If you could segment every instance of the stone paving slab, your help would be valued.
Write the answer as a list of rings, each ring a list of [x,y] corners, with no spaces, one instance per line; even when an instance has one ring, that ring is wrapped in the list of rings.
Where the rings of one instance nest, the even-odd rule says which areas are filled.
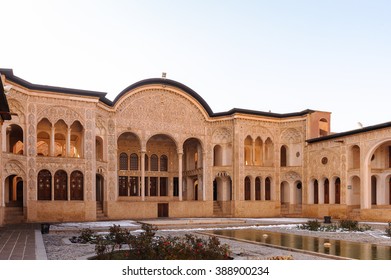
[[[46,253],[45,249],[43,245],[42,236],[38,224],[18,224],[14,225],[5,225],[4,227],[0,227],[0,260],[27,260],[46,259]]]

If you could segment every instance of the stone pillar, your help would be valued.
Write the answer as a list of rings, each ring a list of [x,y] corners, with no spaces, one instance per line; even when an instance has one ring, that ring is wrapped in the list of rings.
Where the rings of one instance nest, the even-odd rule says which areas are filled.
[[[252,146],[251,161],[251,165],[254,165],[255,163],[255,157],[256,159],[255,154],[255,140],[252,140]]]
[[[67,129],[66,147],[66,156],[69,157],[70,157],[71,143],[71,129],[69,126]]]
[[[202,155],[202,166],[203,170],[202,183],[202,200],[205,201],[206,201],[206,198],[207,178],[206,157],[207,156],[206,152],[203,152]]]
[[[141,200],[144,201],[145,201],[145,159],[146,151],[141,151],[141,165],[140,170],[141,168]]]
[[[178,179],[179,197],[179,201],[182,201],[182,184],[183,186],[182,178],[183,158],[183,152],[182,150],[178,150]]]
[[[324,179],[318,181],[318,203],[320,204],[324,204]]]
[[[52,125],[50,139],[50,156],[55,156],[55,129],[54,125]]]
[[[361,209],[370,209],[371,207],[371,199],[370,195],[371,187],[371,179],[368,161],[363,162],[365,163],[361,165],[360,175],[361,179],[360,193],[361,199],[360,203],[361,205]]]
[[[251,181],[250,197],[251,201],[254,201],[255,199],[255,178],[252,178]]]
[[[335,204],[335,193],[336,189],[335,184],[335,178],[332,178],[329,182],[329,203],[331,204]]]

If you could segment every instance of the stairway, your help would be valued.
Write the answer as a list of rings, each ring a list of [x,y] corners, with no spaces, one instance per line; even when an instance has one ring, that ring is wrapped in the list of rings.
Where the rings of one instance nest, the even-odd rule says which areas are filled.
[[[360,215],[361,217],[360,212],[361,211],[358,207],[357,209],[354,209],[347,214],[349,215],[347,215],[349,220],[353,220],[357,221],[360,220]]]
[[[222,217],[223,215],[223,210],[219,202],[218,201],[214,201],[213,204],[213,216],[216,217]]]
[[[103,220],[107,219],[107,218],[104,213],[103,208],[103,203],[101,202],[96,202],[96,220]]]
[[[5,221],[4,219],[5,224],[14,224],[23,223],[25,220],[24,216],[23,207],[6,207],[5,210]]]

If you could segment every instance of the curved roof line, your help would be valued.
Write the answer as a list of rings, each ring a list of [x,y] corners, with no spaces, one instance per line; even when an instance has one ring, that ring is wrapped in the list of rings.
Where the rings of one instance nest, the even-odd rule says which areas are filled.
[[[103,92],[84,90],[68,88],[52,86],[35,84],[29,82],[18,77],[13,74],[13,70],[11,69],[7,69],[1,68],[0,71],[1,74],[5,75],[7,79],[20,85],[28,89],[40,91],[53,92],[78,95],[87,96],[97,97],[101,98],[105,96],[107,93]]]
[[[164,86],[170,86],[178,88],[182,90],[197,100],[203,107],[207,112],[210,117],[214,114],[213,112],[207,103],[200,95],[190,88],[183,84],[173,80],[160,78],[151,78],[149,79],[145,79],[135,83],[129,86],[119,93],[116,97],[112,102],[105,98],[106,99],[101,99],[101,101],[110,106],[114,106],[119,99],[128,92],[132,90],[142,86],[156,84],[160,84]]]
[[[24,80],[14,75],[12,69],[0,68],[0,73],[6,76],[7,79],[20,85],[28,89],[41,91],[62,93],[94,97],[98,97],[101,102],[111,107],[113,107],[118,100],[129,91],[141,86],[156,84],[175,87],[180,89],[194,98],[206,111],[210,117],[221,117],[230,116],[236,114],[241,114],[261,116],[276,118],[298,117],[313,113],[315,111],[307,109],[303,111],[290,113],[276,113],[245,109],[238,108],[234,108],[228,111],[215,113],[212,110],[205,100],[196,92],[187,86],[174,80],[159,78],[144,79],[129,86],[119,93],[113,101],[106,98],[107,93],[103,92],[84,90],[68,88],[34,84]]]

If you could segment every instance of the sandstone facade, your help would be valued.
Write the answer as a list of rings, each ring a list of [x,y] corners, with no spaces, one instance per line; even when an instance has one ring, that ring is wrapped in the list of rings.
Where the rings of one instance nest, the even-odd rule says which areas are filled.
[[[105,98],[105,93],[36,85],[15,77],[11,69],[0,69],[1,77],[12,118],[1,118],[0,158],[0,223],[31,222],[91,221],[105,219],[138,219],[162,217],[276,217],[282,216],[347,218],[380,221],[391,221],[391,122],[337,134],[330,134],[330,113],[310,110],[287,114],[279,114],[240,109],[215,114],[198,94],[183,84],[167,79],[148,79],[133,84],[120,93],[113,102]]]

